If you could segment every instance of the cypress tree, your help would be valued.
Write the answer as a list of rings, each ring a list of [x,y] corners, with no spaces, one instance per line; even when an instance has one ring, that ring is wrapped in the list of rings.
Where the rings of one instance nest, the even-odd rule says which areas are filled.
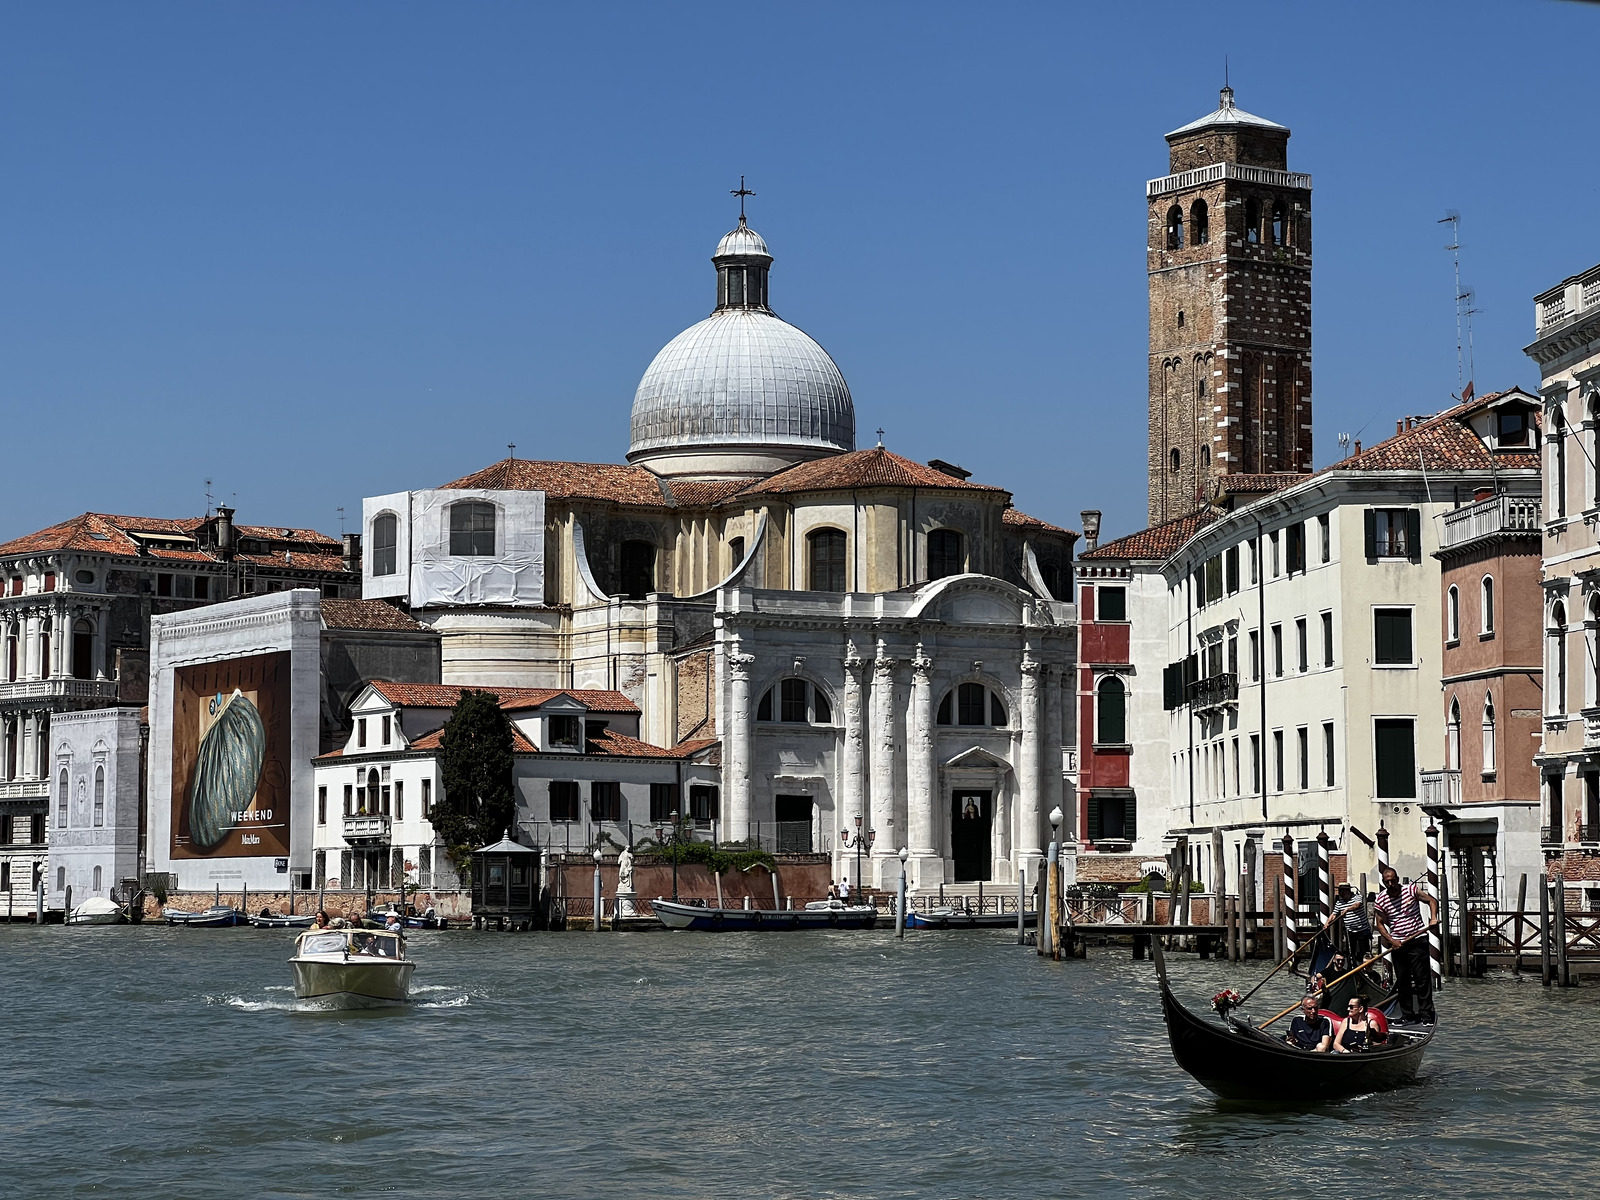
[[[494,693],[478,690],[464,690],[441,734],[439,761],[443,796],[433,805],[430,818],[458,872],[469,869],[472,850],[500,839],[512,823],[515,810],[513,782],[513,730]]]

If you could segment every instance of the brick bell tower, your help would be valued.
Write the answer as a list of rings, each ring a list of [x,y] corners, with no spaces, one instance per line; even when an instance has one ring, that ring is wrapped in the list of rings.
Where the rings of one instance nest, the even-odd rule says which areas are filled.
[[[1237,109],[1231,88],[1223,87],[1218,110],[1167,135],[1171,174],[1147,182],[1149,302],[1149,523],[1154,525],[1188,514],[1209,499],[1212,480],[1228,474],[1308,473],[1312,465],[1311,354],[1311,177],[1287,170],[1288,128]]]

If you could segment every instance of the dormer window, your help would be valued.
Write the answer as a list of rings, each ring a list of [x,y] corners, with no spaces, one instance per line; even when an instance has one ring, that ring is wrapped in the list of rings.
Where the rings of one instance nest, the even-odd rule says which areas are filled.
[[[575,751],[580,748],[583,729],[581,718],[575,716],[568,715],[548,717],[547,742],[551,748],[563,748]]]
[[[1499,447],[1520,447],[1528,445],[1529,427],[1526,410],[1519,408],[1501,409],[1496,415],[1496,439]]]

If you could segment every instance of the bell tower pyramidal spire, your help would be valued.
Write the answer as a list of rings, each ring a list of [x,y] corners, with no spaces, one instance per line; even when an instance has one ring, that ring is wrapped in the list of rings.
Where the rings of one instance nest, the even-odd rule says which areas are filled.
[[[1310,472],[1312,466],[1311,369],[1311,176],[1287,170],[1288,128],[1237,108],[1232,87],[1222,87],[1217,110],[1168,134],[1170,175],[1148,181],[1149,376],[1148,519],[1153,526],[1186,515],[1209,500],[1219,476]]]

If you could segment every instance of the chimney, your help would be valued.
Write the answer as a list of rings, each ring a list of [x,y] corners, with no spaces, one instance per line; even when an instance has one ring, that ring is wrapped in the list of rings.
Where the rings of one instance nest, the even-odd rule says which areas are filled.
[[[362,569],[361,558],[361,534],[352,532],[347,532],[342,535],[343,545],[343,561],[345,571],[354,574],[360,574]]]
[[[220,504],[216,510],[215,539],[219,556],[225,561],[231,560],[235,552],[235,536],[233,522],[234,509]]]
[[[1084,545],[1084,552],[1093,551],[1097,546],[1102,516],[1101,510],[1081,510],[1080,517],[1083,529]]]
[[[1403,418],[1397,420],[1397,435],[1405,432],[1405,420]]]

